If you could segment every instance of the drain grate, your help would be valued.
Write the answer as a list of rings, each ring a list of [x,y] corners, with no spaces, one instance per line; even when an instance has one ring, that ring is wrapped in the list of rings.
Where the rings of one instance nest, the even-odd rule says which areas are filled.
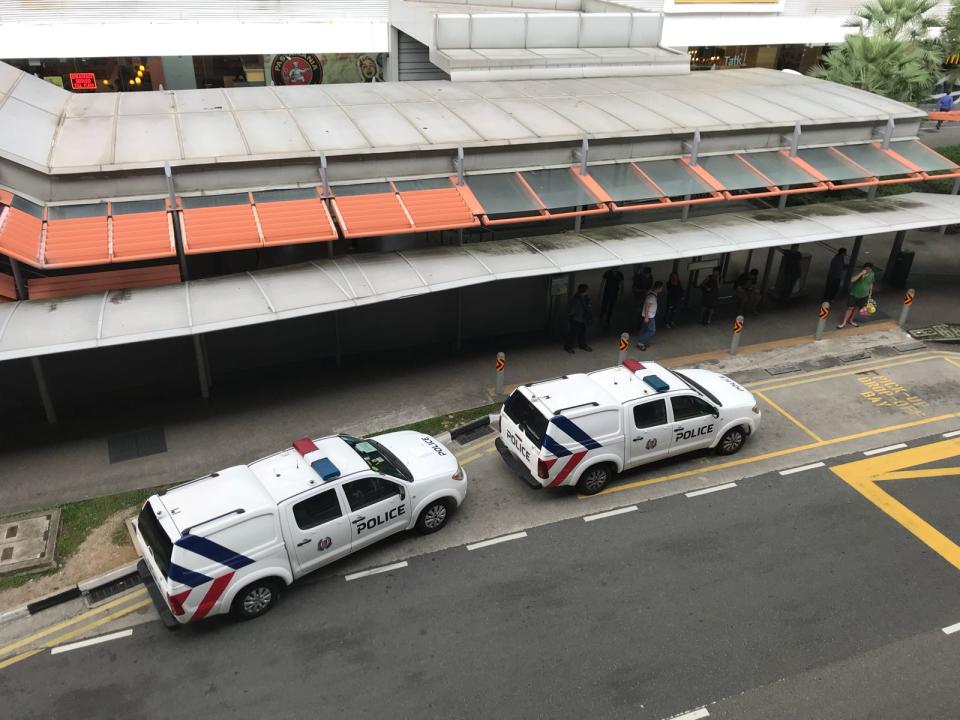
[[[111,464],[137,458],[166,452],[167,448],[163,428],[150,428],[112,436],[107,439],[109,458]]]
[[[89,604],[93,605],[136,586],[142,583],[138,574],[135,572],[108,584],[91,590],[88,594],[88,600]]]
[[[839,360],[844,363],[848,363],[860,360],[868,359],[873,356],[868,352],[861,351],[838,356]]]
[[[915,351],[926,347],[925,343],[917,341],[913,342],[908,342],[897,344],[893,346],[896,351],[902,353]]]

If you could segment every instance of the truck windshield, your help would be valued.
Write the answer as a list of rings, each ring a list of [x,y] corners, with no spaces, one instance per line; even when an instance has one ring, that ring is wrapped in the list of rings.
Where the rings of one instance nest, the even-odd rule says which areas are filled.
[[[403,463],[392,453],[382,445],[371,439],[360,439],[344,435],[340,435],[341,439],[349,445],[363,460],[371,470],[409,482],[413,481],[413,476]]]
[[[717,397],[712,394],[701,385],[685,375],[676,371],[671,371],[689,386],[714,403],[717,407],[722,407],[722,404]]]
[[[505,413],[524,433],[538,448],[542,446],[543,438],[547,430],[548,421],[545,415],[538,410],[520,390],[515,390],[506,401],[504,408]]]
[[[167,577],[172,553],[173,543],[165,530],[161,526],[149,501],[143,507],[138,517],[138,528],[141,536],[146,543],[155,562],[163,575]]]

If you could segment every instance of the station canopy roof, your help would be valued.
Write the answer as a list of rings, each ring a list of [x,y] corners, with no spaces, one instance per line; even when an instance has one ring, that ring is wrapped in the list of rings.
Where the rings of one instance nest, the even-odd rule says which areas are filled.
[[[424,81],[79,94],[71,93],[0,62],[0,156],[43,172],[57,174],[136,170],[171,165],[212,165],[242,161],[282,161],[289,158],[407,152],[464,147],[496,147],[644,136],[688,136],[694,131],[742,131],[777,128],[778,133],[798,122],[806,126],[923,118],[919,110],[871,93],[807,77],[761,69],[662,76],[491,82]]]
[[[0,361],[10,359],[190,335],[315,314],[510,278],[541,276],[615,266],[811,242],[960,223],[960,196],[913,193],[879,199],[808,205],[784,210],[745,210],[691,218],[602,227],[582,232],[384,253],[355,254],[335,259],[150,288],[138,288],[60,299],[0,303]]]

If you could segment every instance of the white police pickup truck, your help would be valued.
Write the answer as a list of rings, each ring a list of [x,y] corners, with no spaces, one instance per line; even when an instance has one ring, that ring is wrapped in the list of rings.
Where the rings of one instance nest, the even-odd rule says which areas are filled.
[[[570,375],[518,387],[506,400],[500,415],[500,435],[495,444],[504,460],[532,487],[576,486],[581,493],[594,494],[601,491],[619,472],[664,458],[704,448],[713,448],[725,455],[737,452],[760,424],[761,412],[754,395],[728,377],[710,371],[694,369],[672,371],[658,364],[627,360],[622,365],[586,374]]]
[[[168,628],[228,611],[242,620],[257,617],[272,607],[285,587],[299,577],[395,533],[415,527],[425,534],[439,530],[465,498],[468,480],[454,455],[435,438],[408,430],[360,440],[346,435],[294,441],[293,447],[248,465],[232,467],[149,497],[136,520],[136,536],[143,558],[137,568]]]

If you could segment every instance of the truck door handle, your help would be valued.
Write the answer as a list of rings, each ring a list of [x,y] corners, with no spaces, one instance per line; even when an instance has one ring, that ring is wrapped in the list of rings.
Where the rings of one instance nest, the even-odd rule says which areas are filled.
[[[676,430],[682,430],[684,429],[683,426],[677,426],[673,429]]]
[[[297,547],[300,547],[309,544],[311,541],[311,539],[305,539],[298,543],[297,542]]]
[[[639,436],[641,437],[634,438],[633,441],[633,442],[637,442],[643,440],[643,436]]]
[[[358,515],[353,518],[353,520],[354,522],[361,521],[365,520],[365,516],[359,515]]]

